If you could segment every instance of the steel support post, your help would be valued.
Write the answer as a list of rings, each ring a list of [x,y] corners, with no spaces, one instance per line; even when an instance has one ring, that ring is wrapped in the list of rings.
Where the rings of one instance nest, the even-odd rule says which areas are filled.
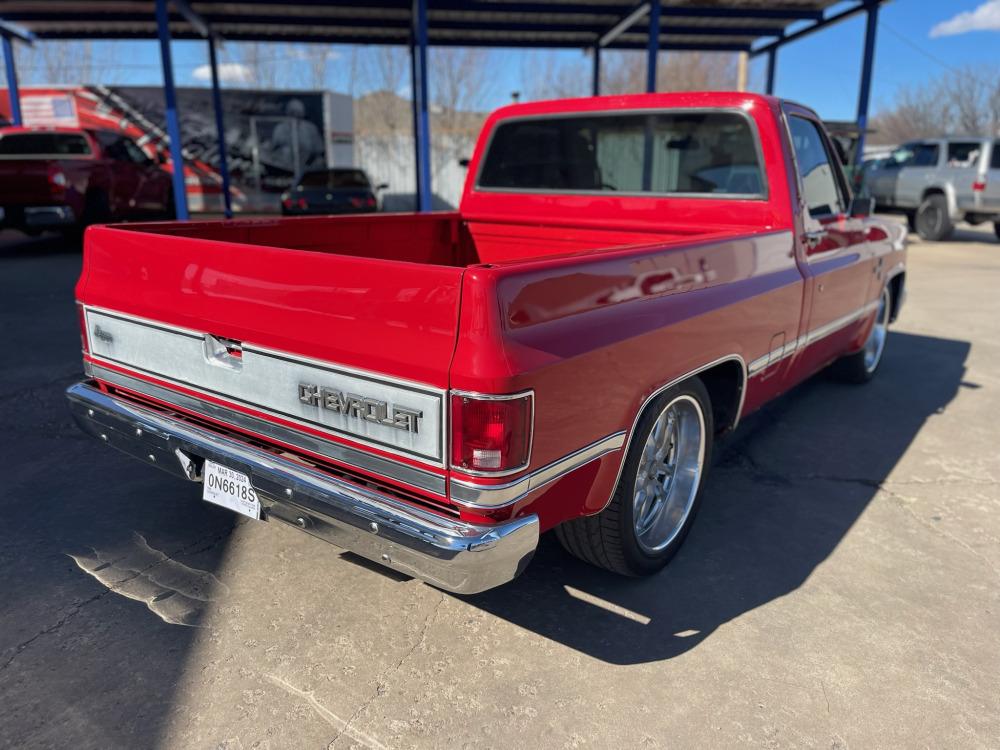
[[[219,155],[219,166],[222,184],[225,218],[233,217],[230,183],[230,176],[228,167],[227,148],[225,137],[224,117],[218,73],[215,37],[210,34],[207,39],[211,74],[213,109],[215,117]]]
[[[766,93],[769,95],[774,95],[774,90],[777,55],[777,48],[772,48],[767,53]]]
[[[650,4],[649,17],[649,32],[647,48],[647,64],[646,93],[652,93],[656,92],[657,67],[661,25],[661,13],[660,0],[656,0]]]
[[[855,167],[860,165],[863,159],[863,152],[868,119],[871,89],[871,81],[873,69],[879,6],[877,2],[872,2],[867,9],[867,14],[863,57],[857,113],[857,125],[859,132],[858,141],[854,158]]]
[[[417,210],[422,212],[431,211],[432,204],[430,159],[431,155],[428,107],[427,59],[428,34],[427,29],[427,0],[414,0],[412,8],[412,22],[411,59],[413,116],[413,123],[415,154]]]
[[[4,58],[12,124],[20,127],[23,123],[20,102],[20,97],[12,39],[4,33],[1,38]]]
[[[592,74],[592,96],[600,96],[601,61],[601,49],[600,45],[596,45],[593,49]]]
[[[172,177],[176,218],[180,220],[188,220],[189,216],[185,184],[184,166],[181,137],[177,107],[170,46],[171,41],[167,0],[156,0],[156,16],[164,84],[167,128],[172,166]]]

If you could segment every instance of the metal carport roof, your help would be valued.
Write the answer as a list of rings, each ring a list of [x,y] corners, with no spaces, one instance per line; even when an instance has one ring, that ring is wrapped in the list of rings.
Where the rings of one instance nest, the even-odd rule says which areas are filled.
[[[593,50],[592,93],[599,93],[601,49],[646,50],[647,92],[656,90],[657,52],[675,50],[767,54],[767,92],[773,91],[777,50],[783,45],[862,11],[867,17],[857,121],[862,134],[866,126],[879,0],[781,0],[778,6],[764,0],[675,0],[640,2],[633,0],[367,0],[359,3],[318,0],[215,2],[205,0],[0,0],[0,32],[15,123],[20,119],[12,39],[159,39],[163,65],[168,129],[173,163],[182,163],[170,50],[170,39],[207,39],[215,100],[219,102],[215,40],[297,43],[408,45],[412,56],[414,123],[418,208],[430,209],[430,159],[426,53],[429,46],[556,48],[583,48]],[[188,218],[182,170],[173,170],[178,217]],[[229,215],[227,169],[221,166]],[[217,104],[219,139],[224,129]]]
[[[433,46],[584,48],[596,46],[599,39],[645,3],[621,0],[431,0],[427,1],[428,43]],[[323,0],[212,2],[193,0],[187,4],[222,37],[238,41],[297,42],[353,44],[409,44],[414,3],[407,0],[370,0],[366,2],[330,2]],[[749,51],[756,42],[778,40],[791,24],[801,21],[821,22],[827,9],[838,4],[838,0],[783,0],[779,8],[763,0],[682,0],[661,4],[660,50]],[[6,0],[0,4],[0,17],[31,30],[39,39],[156,39],[155,0]],[[647,49],[650,21],[648,12],[604,46],[614,49]],[[170,35],[175,39],[202,39],[202,35],[175,6],[170,11]]]

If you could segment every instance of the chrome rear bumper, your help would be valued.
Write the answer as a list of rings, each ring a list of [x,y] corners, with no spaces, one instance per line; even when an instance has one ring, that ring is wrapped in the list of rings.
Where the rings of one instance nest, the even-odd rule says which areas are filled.
[[[73,416],[83,431],[130,455],[183,478],[201,482],[201,464],[206,458],[247,474],[261,499],[263,517],[286,522],[347,550],[448,591],[464,594],[478,593],[514,579],[530,561],[539,540],[538,518],[534,515],[495,525],[471,524],[420,509],[372,489],[343,480],[253,446],[111,396],[84,382],[69,387],[67,395]]]

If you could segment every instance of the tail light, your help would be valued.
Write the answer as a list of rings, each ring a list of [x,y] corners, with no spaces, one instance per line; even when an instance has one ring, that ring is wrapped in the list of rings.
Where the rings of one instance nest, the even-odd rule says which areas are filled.
[[[472,473],[500,474],[515,471],[527,465],[530,454],[533,412],[533,394],[529,392],[506,396],[467,394],[453,394],[452,399],[452,468]]]
[[[53,193],[59,195],[64,193],[68,185],[68,180],[64,172],[54,165],[50,165],[48,172],[48,181]]]
[[[299,197],[297,201],[298,208],[303,209],[307,209],[309,205],[307,200],[303,197]]]
[[[294,205],[294,201],[289,197],[285,197],[282,201],[283,206],[287,209],[291,209]]]
[[[361,208],[366,207],[371,208],[376,206],[376,200],[374,196],[370,195],[364,198],[355,196],[348,199],[353,208]]]
[[[975,192],[981,192],[985,191],[986,187],[986,181],[977,181],[972,184],[972,190]]]
[[[89,354],[89,344],[87,330],[86,316],[83,304],[79,302],[76,303],[79,324],[82,350],[83,354]]]

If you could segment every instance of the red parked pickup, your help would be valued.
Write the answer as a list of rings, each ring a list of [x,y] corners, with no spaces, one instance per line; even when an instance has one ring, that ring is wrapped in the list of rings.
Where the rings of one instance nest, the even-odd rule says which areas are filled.
[[[170,176],[131,139],[116,131],[62,128],[31,128],[9,127],[0,129],[0,228],[11,227],[33,234],[50,229],[75,233],[89,224],[130,219],[173,217],[173,208]]]
[[[655,572],[674,555],[694,520],[717,436],[735,428],[740,418],[829,364],[854,383],[873,377],[904,295],[903,228],[870,217],[871,203],[855,200],[816,113],[780,99],[741,93],[687,93],[591,98],[509,106],[489,117],[476,148],[459,212],[153,224],[89,229],[78,295],[87,380],[67,391],[73,413],[83,430],[154,466],[203,483],[203,498],[258,519],[283,521],[399,571],[459,593],[478,592],[514,579],[530,560],[540,532],[553,529],[569,553],[629,576]]]

